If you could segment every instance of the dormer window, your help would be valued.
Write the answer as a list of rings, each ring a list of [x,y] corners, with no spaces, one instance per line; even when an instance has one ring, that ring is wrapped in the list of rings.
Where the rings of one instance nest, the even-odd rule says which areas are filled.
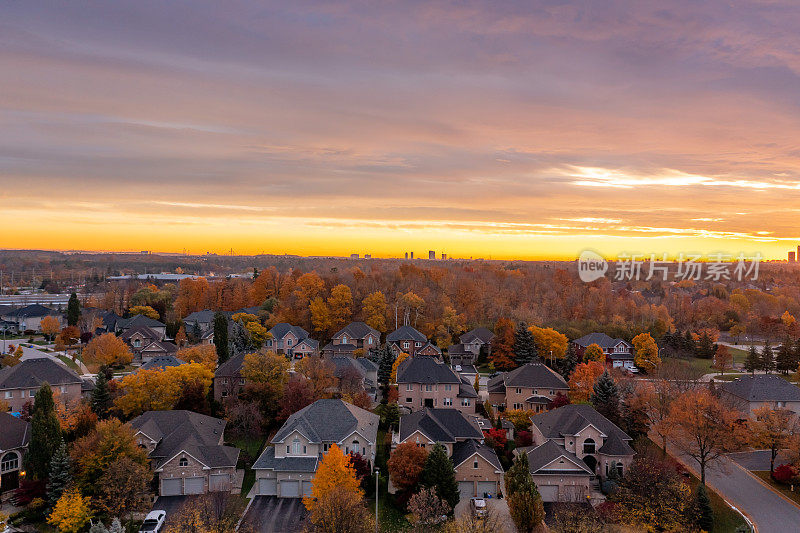
[[[342,338],[342,342],[343,344],[347,344],[348,342],[348,337],[345,335],[343,335]]]
[[[179,460],[179,467],[187,467],[188,465],[188,459],[185,457],[181,457]]]
[[[410,347],[410,343],[408,341],[404,341],[406,342],[403,342],[403,347],[407,349],[408,348]]]
[[[290,338],[286,340],[287,346],[292,346],[293,342],[293,339]]]
[[[301,444],[299,438],[295,437],[292,444],[293,448],[293,453],[297,455],[301,455]]]
[[[141,340],[137,338],[138,339],[134,339],[133,344],[134,347],[137,348],[141,347]]]
[[[374,338],[370,337],[368,339],[368,344],[371,345],[373,344],[373,339]]]
[[[586,454],[594,454],[596,449],[596,445],[594,440],[590,438],[588,438],[584,441],[583,446],[583,453]]]

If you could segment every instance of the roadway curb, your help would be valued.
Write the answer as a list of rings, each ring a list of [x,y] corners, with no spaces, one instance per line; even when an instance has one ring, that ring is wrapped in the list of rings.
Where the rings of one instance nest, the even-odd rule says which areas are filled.
[[[796,507],[800,509],[800,504],[777,490],[768,483],[735,461],[731,460],[732,463],[745,472],[751,477],[755,479],[765,487],[771,491]]]

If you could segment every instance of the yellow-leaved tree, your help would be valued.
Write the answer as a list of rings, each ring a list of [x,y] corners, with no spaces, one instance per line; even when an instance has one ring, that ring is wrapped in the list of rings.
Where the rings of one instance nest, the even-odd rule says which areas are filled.
[[[601,362],[605,362],[605,355],[602,348],[597,344],[590,344],[586,349],[584,353],[584,362],[596,361]]]
[[[119,385],[121,394],[113,403],[127,416],[135,416],[143,412],[153,410],[168,410],[173,408],[181,397],[184,390],[192,386],[196,386],[203,397],[208,394],[213,378],[213,373],[206,365],[199,363],[190,363],[182,365],[170,367],[160,370],[140,370],[124,377]]]
[[[91,340],[83,351],[83,356],[84,360],[87,364],[100,365],[126,364],[132,361],[133,355],[128,347],[123,340],[112,333],[106,333]]]
[[[182,349],[177,352],[176,357],[181,360],[187,362],[196,362],[202,364],[212,370],[216,369],[217,359],[216,347],[212,344],[206,345],[198,345],[185,348]]]
[[[661,364],[661,360],[658,354],[658,347],[654,340],[649,333],[642,333],[632,339],[632,343],[635,349],[634,364],[641,369],[648,373],[653,371]]]
[[[154,320],[159,320],[160,316],[157,310],[150,306],[146,305],[138,305],[130,308],[128,313],[132,316],[137,315],[143,315]]]
[[[377,291],[366,296],[362,302],[362,316],[366,324],[382,333],[386,331],[386,320],[387,304],[385,296],[382,292]]]
[[[392,383],[396,383],[397,375],[397,371],[400,364],[406,359],[410,357],[408,353],[403,352],[398,355],[392,366],[390,381]]]
[[[532,326],[528,328],[533,337],[538,350],[539,356],[546,359],[560,359],[564,357],[566,353],[568,342],[568,337],[552,328],[541,328],[536,326]]]
[[[42,332],[46,335],[48,339],[53,339],[60,330],[60,322],[56,317],[52,316],[46,316],[41,320],[40,325]]]
[[[337,445],[333,444],[321,460],[313,481],[311,495],[302,499],[307,510],[313,514],[317,502],[325,499],[334,489],[346,491],[360,498],[364,495],[349,455],[345,455]]]
[[[83,529],[93,516],[89,503],[90,501],[88,497],[83,497],[77,489],[71,488],[64,492],[57,502],[52,512],[46,521],[60,532],[71,533],[77,533]]]

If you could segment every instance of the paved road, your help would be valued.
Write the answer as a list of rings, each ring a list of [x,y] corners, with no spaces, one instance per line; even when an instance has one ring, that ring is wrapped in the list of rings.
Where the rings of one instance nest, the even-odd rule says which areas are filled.
[[[742,452],[729,454],[730,458],[748,470],[753,471],[768,471],[770,467],[771,452],[768,450],[759,450],[755,451]],[[788,452],[779,451],[774,462],[776,469],[779,465],[791,462],[788,456]]]
[[[788,502],[755,479],[743,468],[728,458],[723,458],[720,462],[706,469],[706,482],[727,500],[741,510],[745,512],[755,524],[759,533],[784,533],[797,530],[800,523],[800,508]],[[699,477],[699,472],[696,461],[687,457],[682,457],[683,463],[688,467]],[[672,455],[675,451],[673,448],[669,450]]]
[[[279,498],[275,496],[256,496],[251,503],[246,515],[243,517],[242,524],[249,524],[257,531],[261,533],[287,533],[302,530],[302,525],[306,516],[306,511],[301,498]]]

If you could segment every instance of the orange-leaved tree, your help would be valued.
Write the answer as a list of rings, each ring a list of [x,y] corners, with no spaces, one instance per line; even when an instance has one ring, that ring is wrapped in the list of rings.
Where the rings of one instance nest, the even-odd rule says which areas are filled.
[[[388,468],[391,481],[394,486],[403,491],[408,491],[415,488],[421,476],[427,456],[427,452],[423,447],[419,447],[414,442],[405,442],[398,445],[392,453],[387,463]]]
[[[382,333],[387,330],[386,318],[387,308],[387,303],[385,295],[381,291],[376,291],[366,296],[362,302],[362,317],[365,323],[371,327]]]
[[[634,364],[646,372],[651,372],[661,365],[661,360],[658,354],[658,348],[654,340],[649,333],[643,333],[636,336],[632,339],[632,343],[635,349],[635,353]]]
[[[755,410],[748,426],[751,444],[755,449],[770,449],[770,473],[774,472],[774,463],[778,452],[782,449],[797,449],[797,441],[800,436],[800,426],[794,413],[787,409],[773,409],[768,403]]]
[[[602,348],[597,344],[590,344],[586,349],[584,353],[584,361],[587,362],[595,361],[604,362],[605,360],[605,355]]]
[[[495,324],[495,336],[492,341],[491,361],[497,370],[510,370],[516,367],[513,359],[514,325],[510,319],[500,317]]]
[[[60,329],[60,322],[56,317],[52,316],[46,316],[41,320],[40,325],[42,332],[46,335],[48,339],[53,339]]]
[[[570,390],[569,397],[574,402],[586,402],[592,392],[595,383],[597,379],[606,370],[602,363],[595,361],[588,361],[590,362],[578,364],[571,375],[569,382]]]
[[[217,359],[216,347],[212,344],[207,345],[199,345],[183,348],[177,352],[176,357],[181,360],[187,362],[196,362],[204,365],[212,370],[216,369]]]
[[[364,496],[349,454],[345,455],[337,445],[333,444],[321,460],[313,481],[311,495],[302,499],[307,510],[313,512],[316,502],[323,499],[335,489],[343,490],[359,497]]]
[[[398,355],[392,366],[390,381],[392,383],[396,383],[397,375],[397,371],[399,366],[402,362],[410,357],[408,353],[403,352]]]
[[[536,326],[532,326],[528,328],[533,337],[538,350],[539,356],[546,359],[560,359],[565,356],[568,344],[568,337],[552,328],[541,328]]]
[[[128,347],[123,340],[112,333],[107,333],[97,337],[93,338],[86,347],[83,352],[84,361],[90,364],[101,365],[128,364],[132,361],[133,355]]]

